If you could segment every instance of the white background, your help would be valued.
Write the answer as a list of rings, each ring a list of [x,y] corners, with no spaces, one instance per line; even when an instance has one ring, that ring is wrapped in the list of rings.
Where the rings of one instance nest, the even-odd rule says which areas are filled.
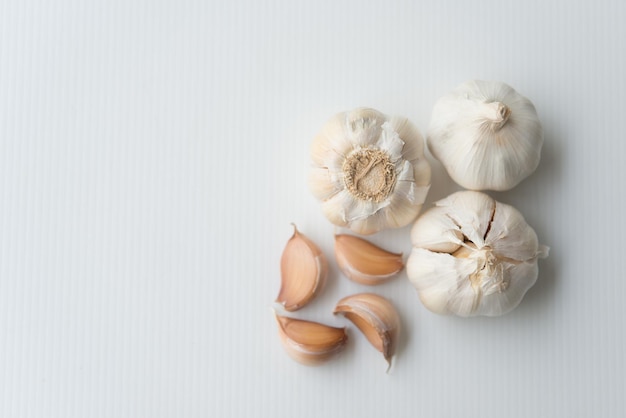
[[[624,238],[626,47],[626,4],[622,1],[362,1],[38,1],[0,1],[0,417],[614,417],[623,416],[626,368]],[[462,82],[474,78],[506,81],[535,103],[546,132],[540,168],[513,191],[491,195],[520,209],[552,253],[540,263],[540,278],[517,309],[504,317],[463,319],[433,315],[421,305],[405,274],[374,290],[390,298],[400,310],[405,332],[395,366],[388,376],[382,356],[351,326],[349,347],[339,358],[317,369],[293,363],[280,345],[271,308],[280,284],[279,259],[294,222],[330,256],[330,283],[321,296],[296,316],[343,327],[347,321],[330,313],[339,297],[367,289],[340,276],[332,256],[333,232],[307,188],[308,147],[317,130],[336,112],[364,105],[409,118],[425,133],[435,100]],[[409,254],[409,227],[372,236],[374,243]],[[458,189],[432,158],[434,178],[427,205]]]

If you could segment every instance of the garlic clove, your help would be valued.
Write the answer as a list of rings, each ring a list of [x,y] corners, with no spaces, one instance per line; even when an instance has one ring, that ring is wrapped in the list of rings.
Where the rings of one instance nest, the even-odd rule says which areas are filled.
[[[420,216],[421,221],[415,223],[411,231],[411,240],[415,246],[433,251],[451,253],[459,249],[463,241],[463,234],[454,220],[447,216],[441,216],[445,209],[439,207],[435,207]]]
[[[397,347],[397,341],[400,331],[400,321],[399,316],[395,308],[390,301],[381,296],[371,293],[361,293],[341,299],[337,304],[334,311],[335,314],[339,313],[343,315],[358,327],[368,340],[378,351],[382,353],[388,364],[388,371],[391,366],[391,362]]]
[[[407,261],[407,272],[409,279],[416,289],[421,302],[426,308],[435,313],[443,315],[450,313],[448,306],[450,302],[455,296],[450,295],[457,283],[463,283],[460,278],[465,278],[470,275],[471,270],[464,274],[459,271],[460,269],[458,259],[446,253],[436,252],[421,248],[414,247]]]
[[[431,183],[431,169],[430,165],[426,159],[423,157],[419,159],[413,161],[414,168],[413,179],[417,187],[426,188],[426,194]]]
[[[348,191],[344,189],[322,202],[322,210],[325,216],[334,224],[338,226],[346,226],[350,223],[358,220],[354,216],[358,216],[361,210],[365,210],[365,208],[361,209],[363,207],[361,202],[354,200],[350,195]]]
[[[344,156],[349,153],[353,146],[352,142],[348,140],[346,131],[345,116],[341,114],[337,114],[330,119],[323,127],[321,131],[315,138],[311,145],[310,151],[312,160],[316,166],[339,170],[343,161]]]
[[[294,234],[289,240],[283,252],[281,259],[281,288],[276,302],[281,303],[286,311],[294,311],[304,307],[322,289],[325,284],[327,277],[328,266],[326,258],[317,245],[298,230],[294,224]]]
[[[402,158],[409,161],[413,161],[421,159],[424,159],[424,139],[418,130],[407,118],[395,116],[390,118],[389,123],[390,125],[400,138],[413,137],[420,139],[416,141],[410,141],[404,144],[402,151]]]
[[[384,211],[379,211],[369,216],[356,219],[352,219],[349,226],[351,230],[359,234],[366,235],[370,235],[375,233],[389,226],[389,224]],[[327,218],[332,220],[332,215]]]
[[[345,122],[347,137],[353,144],[365,147],[374,144],[379,138],[381,134],[381,125],[387,119],[385,115],[375,109],[365,108],[359,108],[345,113]]]
[[[537,236],[534,230],[528,227],[521,213],[511,206],[503,203],[497,203],[497,210],[495,210],[491,227],[485,238],[485,244],[497,251],[500,256],[516,260],[526,260],[531,259],[537,255],[539,246]]]
[[[538,264],[535,262],[523,262],[515,265],[510,265],[506,271],[507,277],[507,284],[506,291],[500,292],[494,292],[483,296],[483,301],[476,311],[476,315],[495,316],[506,314],[518,306],[529,288],[535,284],[538,276]]]
[[[475,80],[463,83],[452,92],[439,99],[434,107],[427,137],[428,147],[435,158],[441,162],[453,180],[467,189],[504,191],[512,188],[537,169],[543,142],[543,130],[534,106],[531,101],[506,84],[499,82]]]
[[[340,234],[335,236],[335,253],[338,265],[342,272],[350,279],[356,282],[367,285],[375,285],[383,283],[395,276],[404,266],[401,253],[392,253],[381,248],[364,239],[350,235]]]
[[[314,196],[321,200],[327,200],[342,190],[341,185],[337,177],[332,178],[330,172],[327,168],[312,168],[309,177],[309,186]]]
[[[462,234],[479,247],[484,246],[484,240],[492,221],[495,211],[496,201],[484,193],[472,191],[466,191],[464,192],[454,193],[436,203],[436,206],[443,208],[443,213],[455,223]]]
[[[419,163],[415,166],[415,170],[420,170],[424,167],[427,167],[428,174],[424,173],[422,178],[427,178],[427,185],[420,185],[418,181],[410,181],[414,178],[414,171],[408,162],[405,162],[404,166],[399,176],[393,195],[390,200],[388,210],[383,212],[387,224],[393,228],[398,228],[408,224],[413,220],[422,208],[422,203],[426,199],[430,186],[430,167],[427,163],[423,164]]]
[[[345,347],[348,338],[344,328],[336,328],[315,322],[297,319],[275,314],[279,329],[279,334],[282,343],[286,351],[295,361],[308,366],[314,366],[322,364],[340,352]]]

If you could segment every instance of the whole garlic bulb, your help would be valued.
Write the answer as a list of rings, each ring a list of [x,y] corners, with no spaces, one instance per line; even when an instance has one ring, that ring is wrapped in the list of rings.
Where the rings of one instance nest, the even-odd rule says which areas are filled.
[[[358,234],[371,234],[387,228],[403,227],[414,220],[421,208],[430,187],[430,166],[423,155],[424,141],[418,130],[404,117],[389,118],[377,110],[361,108],[335,115],[324,127],[314,140],[311,147],[311,154],[314,166],[311,171],[309,182],[312,192],[322,203],[323,214],[335,225],[349,228]]]
[[[530,101],[504,82],[470,81],[460,85],[457,89],[439,99],[434,107],[427,138],[429,150],[443,164],[451,178],[460,185],[468,189],[502,191],[511,189],[533,172],[538,166],[543,140],[543,130],[534,106]]]
[[[441,314],[452,313],[463,317],[478,315],[495,316],[507,313],[518,305],[527,291],[536,281],[538,274],[537,258],[546,258],[549,248],[539,245],[535,231],[527,224],[520,212],[511,206],[496,201],[484,193],[472,191],[461,191],[444,198],[418,218],[411,231],[412,251],[407,263],[407,275],[417,290],[422,303],[431,311]]]

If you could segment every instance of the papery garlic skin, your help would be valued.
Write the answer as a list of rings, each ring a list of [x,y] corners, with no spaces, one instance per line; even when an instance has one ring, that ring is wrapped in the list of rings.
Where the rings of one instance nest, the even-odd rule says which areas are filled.
[[[311,147],[313,166],[309,179],[310,190],[322,203],[323,214],[334,224],[364,235],[372,234],[384,229],[402,227],[413,221],[419,212],[430,187],[431,169],[424,156],[424,141],[418,130],[404,117],[388,117],[376,110],[362,108],[335,115],[324,127],[314,140]]]
[[[428,210],[416,221],[411,232],[413,248],[406,265],[408,277],[417,290],[421,301],[430,310],[439,314],[454,314],[465,317],[478,315],[497,316],[509,312],[519,304],[527,290],[535,284],[538,274],[537,258],[546,258],[549,248],[538,244],[536,233],[526,222],[520,212],[511,206],[496,201],[484,193],[461,190],[437,202],[435,207]]]
[[[517,92],[507,84],[501,82],[473,80],[462,84],[455,90],[439,99],[434,107],[427,136],[427,143],[430,151],[443,165],[452,179],[457,183],[467,189],[505,191],[514,187],[533,172],[538,167],[543,140],[543,130],[535,108],[531,101]]]

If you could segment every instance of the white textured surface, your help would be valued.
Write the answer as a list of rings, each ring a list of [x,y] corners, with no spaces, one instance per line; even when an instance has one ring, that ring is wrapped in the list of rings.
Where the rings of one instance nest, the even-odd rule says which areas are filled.
[[[624,52],[626,5],[623,1],[311,1],[48,1],[3,0],[0,4],[0,417],[418,417],[619,417],[625,409],[626,291],[623,268],[625,163],[626,63]],[[330,255],[333,231],[306,187],[309,140],[333,113],[363,105],[411,118],[424,133],[436,98],[469,78],[504,80],[533,100],[544,123],[546,142],[539,170],[514,190],[493,196],[518,207],[553,251],[540,265],[540,279],[516,311],[498,319],[439,317],[423,309],[405,276],[375,290],[395,301],[406,327],[394,372],[386,376],[384,361],[351,326],[349,348],[338,360],[319,368],[306,368],[291,361],[280,346],[270,307],[279,289],[279,256],[290,234],[292,220]],[[297,315],[337,325],[346,323],[329,312],[340,297],[366,289],[340,277],[333,259],[329,286],[320,298]],[[410,251],[407,228],[377,235],[372,240],[394,251]],[[436,163],[429,203],[456,189]]]

